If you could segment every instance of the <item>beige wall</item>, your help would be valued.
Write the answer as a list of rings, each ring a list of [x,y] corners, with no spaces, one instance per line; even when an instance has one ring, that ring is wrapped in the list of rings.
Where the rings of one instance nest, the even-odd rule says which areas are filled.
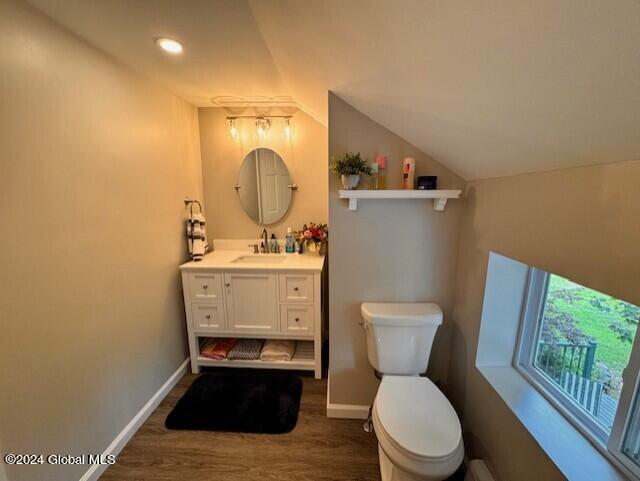
[[[473,182],[469,184],[460,238],[455,308],[453,318],[455,324],[450,360],[449,393],[465,422],[467,447],[473,454],[489,458],[503,480],[533,481],[563,479],[561,475],[498,396],[474,367],[488,256],[490,250],[571,279],[577,282],[636,304],[640,303],[640,194],[638,187],[640,176],[640,161],[579,168]]]
[[[388,201],[360,201],[356,212],[349,211],[346,201],[338,198],[339,178],[330,172],[329,215],[331,232],[329,265],[330,283],[330,403],[367,405],[372,402],[378,384],[367,359],[363,332],[358,323],[360,319],[360,303],[366,301],[436,301],[444,310],[445,320],[436,337],[429,368],[431,379],[446,382],[448,363],[449,331],[453,298],[459,223],[465,200],[450,201],[444,212],[434,212],[431,201],[400,200]],[[371,161],[378,152],[388,156],[388,189],[400,188],[402,159],[406,156],[416,157],[417,175],[437,175],[440,188],[464,188],[464,181],[409,143],[368,118],[331,93],[329,103],[329,149],[331,157],[339,158],[347,152],[359,152]]]
[[[327,222],[327,179],[326,174],[328,166],[327,145],[327,129],[302,111],[294,115],[295,137],[291,143],[282,139],[280,124],[275,123],[267,139],[259,144],[253,137],[252,122],[248,120],[242,121],[240,128],[241,137],[239,141],[232,141],[228,134],[226,120],[227,113],[223,108],[198,108],[199,116],[205,202],[207,207],[208,238],[259,238],[261,228],[244,211],[234,187],[237,182],[239,168],[246,154],[258,147],[267,147],[280,154],[288,168],[293,182],[298,185],[298,191],[294,193],[289,211],[281,221],[267,227],[270,233],[275,232],[278,237],[283,237],[289,225],[295,230],[310,222]]]
[[[5,0],[0,3],[0,207],[0,272],[0,444],[4,451],[23,453],[101,453],[186,358],[184,315],[177,266],[185,257],[182,197],[202,197],[197,116],[195,108],[127,70],[23,4]],[[88,466],[44,467],[5,467],[10,481],[78,480]]]

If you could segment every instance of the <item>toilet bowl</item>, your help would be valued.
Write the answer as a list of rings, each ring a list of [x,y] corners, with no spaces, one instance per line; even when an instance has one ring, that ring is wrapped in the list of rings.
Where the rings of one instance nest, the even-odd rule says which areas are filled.
[[[430,303],[363,303],[361,309],[367,340],[367,348],[369,360],[373,367],[382,374],[382,379],[373,404],[372,419],[377,438],[382,481],[437,481],[445,479],[455,472],[461,463],[464,455],[464,448],[460,423],[454,409],[439,389],[427,378],[418,376],[426,370],[435,332],[442,321],[442,312],[437,305]]]
[[[446,398],[430,380],[422,377],[384,376],[376,396],[372,413],[373,423],[379,446],[380,467],[383,481],[426,480],[435,481],[445,479],[453,473],[460,465],[464,455],[461,428],[457,415]]]

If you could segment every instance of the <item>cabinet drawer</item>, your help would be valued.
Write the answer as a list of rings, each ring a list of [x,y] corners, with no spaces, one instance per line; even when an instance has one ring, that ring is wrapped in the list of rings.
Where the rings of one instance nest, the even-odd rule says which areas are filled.
[[[313,306],[309,305],[281,305],[280,313],[281,321],[281,328],[282,332],[292,334],[296,333],[305,334],[312,334],[314,331],[314,317]]]
[[[302,302],[307,303],[313,301],[313,275],[280,274],[279,276],[280,298],[281,302]]]
[[[222,302],[222,273],[210,273],[191,273],[189,277],[190,300],[194,301],[199,301]]]
[[[192,319],[192,326],[195,331],[206,332],[211,332],[220,331],[225,329],[225,313],[223,304],[213,303],[194,303],[191,305]]]

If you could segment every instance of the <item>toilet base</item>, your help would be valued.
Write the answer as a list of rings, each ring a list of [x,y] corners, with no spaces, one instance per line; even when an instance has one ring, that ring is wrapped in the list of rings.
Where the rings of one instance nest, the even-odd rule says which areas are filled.
[[[380,445],[378,445],[379,460],[381,476],[381,481],[422,481],[409,473],[408,473],[401,470],[394,465],[393,464],[384,452]]]
[[[421,476],[417,476],[401,469],[392,463],[380,445],[378,443],[378,449],[381,477],[381,481],[441,481],[447,478],[448,476],[437,475],[433,476],[425,475]]]

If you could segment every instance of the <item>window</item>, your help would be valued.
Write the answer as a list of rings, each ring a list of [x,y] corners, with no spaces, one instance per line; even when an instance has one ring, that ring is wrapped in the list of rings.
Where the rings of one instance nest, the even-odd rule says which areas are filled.
[[[638,369],[640,365],[640,341],[635,340],[640,316],[639,307],[575,283],[559,276],[535,269],[531,269],[517,352],[514,362],[517,369],[549,399],[556,407],[606,454],[640,478],[640,396],[638,392]]]

